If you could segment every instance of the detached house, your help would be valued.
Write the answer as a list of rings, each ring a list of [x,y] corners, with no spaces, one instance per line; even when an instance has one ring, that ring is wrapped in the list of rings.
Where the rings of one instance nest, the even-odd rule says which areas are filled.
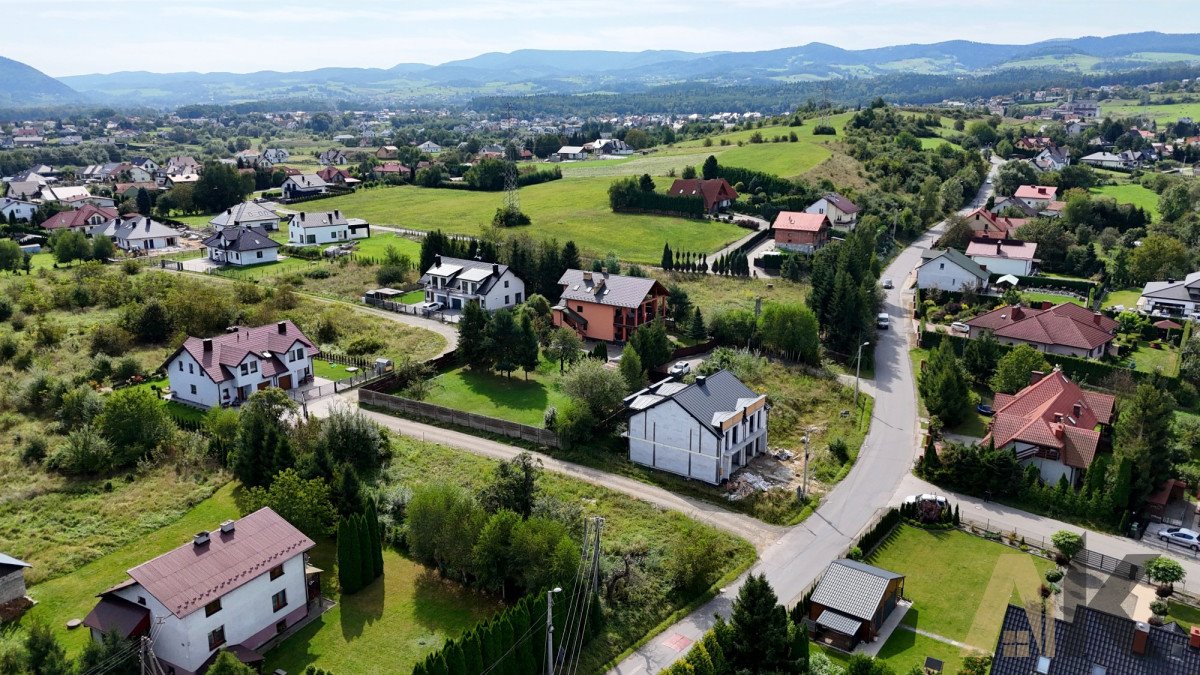
[[[324,151],[318,155],[318,162],[322,164],[329,165],[346,164],[348,160],[344,152],[335,148],[331,148],[331,149]]]
[[[280,219],[276,213],[254,202],[243,202],[227,209],[211,219],[208,223],[216,228],[222,228],[236,226],[255,227],[270,231],[278,230]]]
[[[720,484],[753,458],[767,450],[767,426],[768,408],[765,396],[751,390],[729,371],[723,370],[708,376],[698,375],[694,383],[688,384],[669,379],[659,382],[624,399],[629,415],[628,433],[630,458],[633,462],[713,484]]]
[[[106,236],[112,239],[117,247],[128,252],[140,252],[163,249],[177,246],[179,234],[177,230],[138,214],[129,214],[87,229],[89,236]]]
[[[341,215],[340,209],[328,212],[301,212],[291,216],[289,222],[288,243],[297,246],[342,243],[350,240],[367,238],[371,235],[369,223],[360,219],[348,219]]]
[[[838,193],[828,193],[805,209],[805,213],[826,215],[833,226],[851,230],[855,228],[860,207]]]
[[[313,541],[272,510],[265,507],[238,520],[222,522],[218,529],[196,534],[192,541],[128,570],[128,579],[102,592],[99,601],[83,621],[96,641],[114,630],[124,639],[149,637],[162,672],[191,675],[204,671],[224,648],[246,663],[262,662],[260,648],[272,638],[319,610],[320,570],[308,565],[307,552],[315,546]]]
[[[966,288],[981,290],[986,289],[990,276],[980,265],[956,249],[947,249],[943,250],[922,250],[923,261],[917,268],[917,280],[916,287],[920,289],[935,289],[945,291],[959,292]]]
[[[491,311],[516,306],[525,300],[525,284],[506,265],[437,255],[433,266],[426,270],[419,282],[424,286],[426,302],[439,302],[449,310],[459,310],[472,301],[478,302],[481,308]]]
[[[558,302],[552,309],[554,326],[565,326],[575,330],[582,338],[607,342],[625,342],[642,325],[666,315],[668,291],[662,284],[653,279],[618,275],[609,273],[567,269],[558,281],[562,291]]]
[[[398,155],[398,148],[393,145],[386,145],[377,149],[375,156],[379,159],[396,159]]]
[[[284,198],[291,199],[312,196],[325,193],[328,189],[326,182],[319,176],[315,174],[301,174],[288,177],[281,187]]]
[[[966,252],[967,256],[991,274],[1011,274],[1021,276],[1031,276],[1035,268],[1037,244],[1018,240],[1002,239],[976,239],[969,243]]]
[[[318,171],[316,175],[320,177],[328,185],[335,185],[351,187],[360,183],[361,181],[351,175],[349,171],[332,166],[327,166]]]
[[[42,228],[49,230],[68,228],[81,228],[95,226],[117,219],[118,213],[116,209],[112,208],[99,207],[92,204],[83,204],[79,209],[59,212],[46,220],[41,224]]]
[[[442,151],[442,147],[434,142],[429,140],[427,140],[416,147],[421,151],[430,154],[437,154]]]
[[[814,589],[809,604],[808,620],[812,622],[815,640],[848,652],[853,651],[859,642],[872,642],[877,638],[885,622],[903,599],[905,576],[858,561],[840,558],[830,564]]]
[[[730,184],[722,178],[714,179],[676,179],[668,191],[669,195],[674,196],[701,197],[704,201],[705,211],[710,215],[727,210],[739,196]]]
[[[801,212],[782,211],[777,216],[772,226],[776,248],[789,251],[812,253],[827,244],[831,237],[831,226],[828,216],[822,214]]]
[[[972,236],[976,238],[997,239],[1010,239],[1014,238],[1016,230],[1028,221],[1024,218],[1014,218],[995,215],[995,211],[989,211],[984,208],[979,208],[964,217],[972,230]],[[1008,200],[1016,203],[1022,209],[1029,209],[1025,202],[1012,198]],[[1037,215],[1035,211],[1029,215]]]
[[[1085,358],[1099,358],[1108,352],[1115,337],[1117,322],[1110,318],[1072,303],[1063,303],[1053,306],[1047,301],[1037,307],[1003,306],[966,321],[970,328],[969,337],[976,338],[986,331],[990,331],[1000,343],[1010,345],[1027,344],[1042,352]]]
[[[1200,316],[1200,272],[1194,272],[1187,275],[1183,280],[1169,279],[1165,281],[1151,281],[1146,284],[1137,303],[1137,308],[1141,313],[1177,316],[1196,317]]]
[[[1048,186],[1021,185],[1012,196],[1022,201],[1029,206],[1040,211],[1057,199],[1057,187]]]
[[[564,161],[585,160],[589,154],[583,146],[563,146],[552,156],[558,161]]]
[[[1030,162],[1040,171],[1059,171],[1070,165],[1070,157],[1067,152],[1056,146],[1051,146],[1040,151]]]
[[[1078,485],[1101,447],[1102,437],[1113,420],[1115,405],[1114,396],[1084,390],[1056,369],[1050,373],[1032,372],[1029,385],[1014,395],[997,393],[993,405],[995,412],[983,444],[991,442],[999,449],[1011,449],[1022,462],[1038,466],[1042,479],[1049,484],[1057,483],[1064,475],[1072,485]]]
[[[266,231],[257,226],[241,225],[232,225],[221,229],[200,242],[208,248],[208,258],[216,264],[245,265],[259,264],[278,261],[279,244],[270,238]]]
[[[11,217],[20,222],[30,222],[38,209],[38,204],[28,201],[6,197],[0,197],[0,218],[6,221]]]
[[[290,320],[257,327],[234,327],[229,332],[210,338],[189,337],[163,364],[162,369],[168,373],[173,400],[208,408],[240,404],[254,392],[272,386],[287,390],[296,388],[313,377],[312,358],[319,353],[315,345]]]

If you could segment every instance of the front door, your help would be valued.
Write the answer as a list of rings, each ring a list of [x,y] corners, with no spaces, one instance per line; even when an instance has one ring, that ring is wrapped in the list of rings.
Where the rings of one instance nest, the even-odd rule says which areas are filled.
[[[293,388],[292,378],[291,374],[279,376],[278,384],[279,388],[287,390]]]

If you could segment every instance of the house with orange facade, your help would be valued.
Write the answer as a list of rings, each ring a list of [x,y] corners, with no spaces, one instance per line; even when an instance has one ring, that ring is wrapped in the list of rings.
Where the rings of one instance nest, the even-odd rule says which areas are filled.
[[[827,214],[785,211],[781,211],[777,216],[772,227],[776,248],[783,250],[811,253],[830,242],[831,224]]]
[[[605,271],[597,272],[569,269],[562,276],[558,282],[562,290],[560,301],[551,309],[555,327],[564,326],[574,329],[581,338],[608,342],[626,342],[640,326],[666,315],[668,292],[662,284],[653,279],[611,274]]]

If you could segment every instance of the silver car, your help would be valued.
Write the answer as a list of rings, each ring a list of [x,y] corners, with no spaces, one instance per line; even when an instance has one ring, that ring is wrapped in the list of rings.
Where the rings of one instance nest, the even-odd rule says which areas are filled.
[[[1200,534],[1189,529],[1178,527],[1171,527],[1160,531],[1158,534],[1160,540],[1166,543],[1178,545],[1189,548],[1194,551],[1200,552]]]
[[[683,360],[674,364],[669,370],[669,375],[677,377],[681,377],[690,372],[691,368],[689,364]]]

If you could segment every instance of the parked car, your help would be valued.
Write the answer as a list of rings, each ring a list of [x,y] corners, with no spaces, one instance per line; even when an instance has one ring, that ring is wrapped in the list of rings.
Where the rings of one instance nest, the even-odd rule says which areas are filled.
[[[893,281],[889,278],[885,278],[882,282],[882,287],[885,289],[893,289],[894,287]]]
[[[422,304],[422,309],[427,312],[433,312],[442,310],[444,307],[443,303],[435,301],[431,301]]]
[[[1160,531],[1158,534],[1160,540],[1169,544],[1174,544],[1186,547],[1196,552],[1200,552],[1200,534],[1189,529],[1178,527],[1171,527]]]
[[[886,313],[881,313],[877,315],[876,324],[877,328],[883,330],[887,330],[890,326],[890,316]]]
[[[681,377],[690,372],[691,368],[689,364],[684,361],[680,361],[671,366],[668,372],[672,376],[677,377]]]
[[[920,494],[918,495],[910,495],[904,499],[904,504],[912,504],[920,502],[936,502],[945,507],[948,503],[947,498],[943,496],[934,494]]]
[[[982,403],[981,403],[976,406],[976,411],[985,416],[993,416],[995,412],[991,405]]]
[[[954,331],[964,333],[970,333],[970,328],[965,322],[956,321],[950,324],[950,328]]]

